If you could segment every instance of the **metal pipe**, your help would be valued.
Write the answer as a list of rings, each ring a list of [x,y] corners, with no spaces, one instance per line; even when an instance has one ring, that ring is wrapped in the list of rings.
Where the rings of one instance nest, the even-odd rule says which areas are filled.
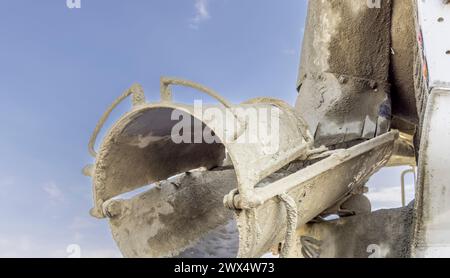
[[[402,207],[405,207],[406,205],[405,187],[405,176],[410,173],[414,174],[414,185],[415,187],[416,174],[415,167],[412,168],[407,170],[406,170],[401,173],[401,191]]]

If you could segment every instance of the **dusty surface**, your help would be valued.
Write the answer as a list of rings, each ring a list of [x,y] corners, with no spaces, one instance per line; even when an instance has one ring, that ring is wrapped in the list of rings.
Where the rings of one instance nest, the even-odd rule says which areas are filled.
[[[324,144],[330,146],[365,139],[369,139],[388,131],[390,126],[391,110],[390,85],[388,81],[390,56],[391,1],[383,1],[380,9],[373,9],[368,7],[366,1],[341,0],[337,1],[309,1],[308,18],[303,45],[302,56],[298,81],[299,96],[295,107],[308,123],[311,133],[315,135],[316,145]]]
[[[273,247],[277,242],[281,243],[284,239],[288,222],[286,218],[286,211],[284,205],[276,196],[285,192],[295,200],[298,211],[298,218],[297,223],[298,227],[310,221],[332,206],[337,202],[361,187],[370,176],[386,164],[392,153],[396,133],[394,132],[379,137],[371,142],[364,143],[325,159],[276,182],[272,183],[270,187],[265,187],[257,190],[257,196],[262,200],[268,200],[253,209],[237,212],[238,225],[240,233],[241,245],[239,253],[240,257],[260,257]]]
[[[125,257],[168,257],[179,256],[186,257],[203,255],[209,257],[222,256],[259,257],[265,254],[275,245],[284,241],[289,222],[285,205],[277,196],[288,193],[298,208],[298,220],[294,229],[308,222],[330,207],[337,201],[362,186],[370,175],[375,172],[389,160],[397,133],[392,132],[373,140],[337,153],[305,168],[303,162],[285,167],[263,180],[257,185],[253,197],[261,202],[248,209],[229,210],[224,207],[223,198],[239,186],[235,169],[226,166],[213,169],[209,171],[197,171],[186,173],[170,179],[131,199],[107,201],[103,207],[105,215],[109,217],[113,236]],[[214,250],[210,247],[220,243],[224,246],[221,250]],[[234,216],[237,224],[231,222]],[[352,174],[342,175],[343,172]],[[239,249],[235,248],[238,242]]]
[[[242,104],[233,108],[233,113],[221,106],[201,106],[199,113],[197,106],[178,104],[169,102],[151,103],[139,106],[121,118],[111,129],[102,143],[94,166],[93,177],[95,206],[91,214],[97,217],[103,217],[102,206],[104,202],[116,196],[156,182],[162,181],[181,173],[203,167],[209,169],[220,166],[224,159],[226,150],[235,167],[238,183],[236,187],[245,198],[241,199],[243,207],[248,203],[255,185],[263,179],[295,160],[305,157],[312,146],[312,137],[307,131],[304,123],[293,108],[281,101],[261,98],[250,103]],[[175,125],[184,125],[177,120],[171,120],[172,111],[182,114],[182,120],[188,122],[187,130],[182,130],[191,141],[178,143],[172,140],[171,131]],[[211,145],[202,139],[206,128],[217,138]],[[201,118],[211,107],[217,112],[208,119]],[[240,122],[245,122],[245,126],[234,128]],[[201,140],[195,143],[197,137]]]
[[[223,206],[223,197],[237,186],[236,175],[233,170],[219,171],[197,172],[182,175],[161,184],[161,188],[156,187],[132,199],[115,201],[109,207],[110,225],[114,238],[125,257],[152,257],[195,256],[195,254],[202,254],[210,257],[227,255],[226,253],[206,248],[212,243],[220,241],[223,246],[232,246],[237,244],[237,232],[234,224],[225,225],[231,221],[233,216],[232,212]],[[235,258],[238,252],[236,247],[236,253],[228,255]]]
[[[199,244],[197,244],[193,247],[189,248],[181,253],[181,254],[176,257],[183,258],[231,258],[235,257],[238,252],[239,246],[239,236],[236,223],[233,219],[227,223],[210,232],[204,237],[199,240]]]
[[[369,214],[362,214],[333,221],[306,225],[299,233],[300,240],[298,250],[300,257],[343,258],[366,258],[370,257],[379,258],[405,258],[410,256],[410,241],[412,233],[413,213],[413,202],[408,207],[388,210],[382,210]]]
[[[167,108],[140,110],[131,112],[116,123],[103,141],[98,155],[96,159],[94,177],[93,176],[95,207],[93,214],[98,217],[102,217],[101,208],[102,203],[120,194],[125,193],[146,185],[154,183],[183,172],[202,167],[210,168],[220,165],[225,157],[225,150],[223,144],[209,144],[205,143],[199,144],[177,144],[171,140],[171,132],[173,127],[178,121],[170,120],[173,109]],[[192,119],[194,127],[196,120]]]
[[[411,57],[415,50],[411,22],[404,24],[403,20],[411,13],[411,7],[392,0],[382,1],[381,9],[369,9],[365,1],[339,0],[335,1],[310,1],[298,86],[299,92],[296,108],[298,115],[286,105],[268,98],[262,98],[244,104],[258,106],[278,106],[281,110],[280,149],[275,153],[268,153],[262,142],[253,145],[237,143],[212,144],[175,144],[170,139],[170,132],[175,123],[168,119],[175,106],[163,107],[148,106],[132,112],[118,122],[103,142],[95,167],[94,178],[95,216],[109,218],[114,237],[125,257],[259,257],[278,244],[282,244],[292,222],[285,217],[290,214],[285,201],[277,197],[288,192],[299,212],[295,227],[304,225],[361,187],[368,178],[388,161],[393,151],[403,154],[411,150],[394,144],[394,133],[379,137],[389,131],[393,114],[404,121],[416,123]],[[308,226],[307,234],[314,234],[313,240],[300,240],[301,244],[312,246],[307,253],[311,256],[336,257],[364,257],[367,252],[366,244],[379,244],[383,256],[394,257],[406,256],[410,250],[404,249],[410,227],[410,211],[398,210],[348,218],[333,222]],[[302,117],[306,121],[318,147],[323,144],[330,146],[351,145],[377,137],[373,141],[336,154],[298,172],[302,167],[289,171],[286,167],[294,160],[306,158],[312,142],[308,138]],[[161,185],[128,200],[111,200],[118,195],[161,180]],[[362,197],[346,203],[343,209],[357,208],[359,213],[370,212],[370,205]],[[201,167],[211,169],[222,165],[226,148],[235,168],[197,172],[186,172]],[[242,136],[248,136],[252,132],[244,129]],[[399,247],[392,247],[395,241],[400,242]],[[224,195],[226,205],[235,211],[224,208]],[[200,122],[203,128],[210,123]]]
[[[393,0],[392,22],[391,35],[392,41],[391,64],[390,70],[391,74],[390,78],[392,85],[392,100],[393,114],[401,118],[414,124],[418,124],[419,122],[415,96],[414,79],[414,58],[417,46],[416,43],[416,32],[414,18],[414,9],[413,0]],[[401,125],[398,129],[402,129]]]

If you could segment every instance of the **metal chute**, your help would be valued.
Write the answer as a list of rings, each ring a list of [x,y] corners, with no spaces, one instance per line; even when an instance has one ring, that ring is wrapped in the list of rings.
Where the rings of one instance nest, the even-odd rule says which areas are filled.
[[[212,90],[192,82],[175,79],[161,79],[161,102],[147,104],[142,97],[142,88],[134,85],[125,95],[136,95],[133,109],[118,120],[102,140],[98,153],[91,151],[95,156],[95,162],[90,171],[93,181],[94,205],[91,214],[96,217],[109,219],[114,238],[125,257],[170,257],[177,256],[236,257],[259,257],[281,243],[281,254],[286,257],[291,256],[296,245],[295,230],[345,199],[364,184],[368,177],[385,164],[391,156],[397,133],[392,132],[346,150],[326,152],[326,148],[313,149],[313,140],[304,121],[290,106],[281,101],[267,98],[260,98],[237,105],[232,105]],[[195,88],[217,99],[221,104],[201,107],[174,103],[171,99],[170,85],[181,85]],[[271,131],[260,133],[254,127],[248,110],[269,113],[255,122],[262,123]],[[131,192],[145,186],[150,186],[149,190],[129,198],[122,198],[122,194]],[[187,119],[189,129],[179,132],[180,119]],[[197,140],[198,132],[210,135],[215,140]],[[95,129],[97,134],[113,106]],[[208,111],[214,112],[205,117]]]

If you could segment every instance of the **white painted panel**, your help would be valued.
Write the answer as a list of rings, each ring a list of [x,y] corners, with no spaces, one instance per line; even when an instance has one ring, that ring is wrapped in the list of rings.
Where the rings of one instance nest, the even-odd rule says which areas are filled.
[[[422,217],[419,219],[418,226],[419,232],[416,236],[415,241],[420,244],[416,250],[416,257],[450,257],[450,91],[436,89],[431,92],[426,113],[425,124],[422,135],[421,149],[419,165],[419,185],[423,190],[422,195],[417,198],[422,201],[422,206],[418,208],[421,212]]]
[[[422,29],[425,55],[428,63],[429,81],[430,87],[450,87],[450,4],[445,4],[443,0],[417,0],[418,6],[419,24]]]

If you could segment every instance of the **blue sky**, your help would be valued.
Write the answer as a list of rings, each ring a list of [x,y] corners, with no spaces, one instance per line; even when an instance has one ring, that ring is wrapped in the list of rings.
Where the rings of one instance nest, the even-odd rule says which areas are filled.
[[[150,101],[158,98],[160,76],[176,76],[200,82],[220,92],[233,102],[240,102],[256,96],[271,96],[283,99],[293,104],[296,96],[295,86],[307,1],[303,0],[142,0],[125,1],[117,0],[81,0],[81,9],[68,9],[65,0],[2,0],[0,6],[0,123],[2,127],[0,143],[0,218],[0,257],[67,257],[66,247],[70,244],[80,244],[83,257],[114,257],[120,255],[110,235],[107,222],[93,219],[87,214],[92,205],[90,180],[81,175],[81,168],[92,161],[87,151],[87,143],[97,121],[110,103],[125,89],[135,82],[142,84]],[[175,97],[180,101],[189,102],[194,98],[191,91]],[[129,108],[127,102],[114,113],[109,124]],[[398,171],[394,171],[392,183],[398,186]]]

